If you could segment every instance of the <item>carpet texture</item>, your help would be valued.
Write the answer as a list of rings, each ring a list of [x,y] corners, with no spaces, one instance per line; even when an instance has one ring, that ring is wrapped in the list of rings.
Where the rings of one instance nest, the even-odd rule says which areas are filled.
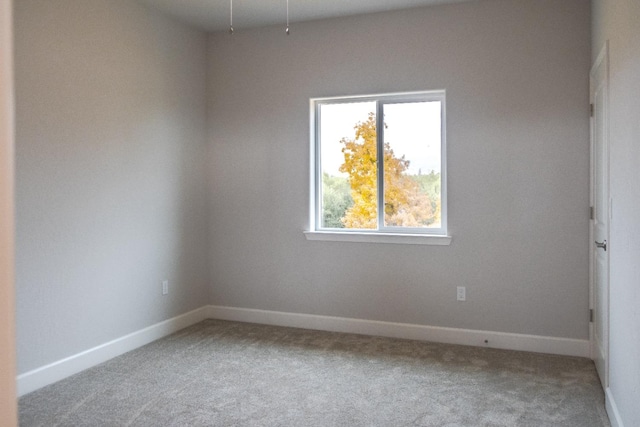
[[[213,320],[208,320],[20,398],[20,426],[439,426],[553,426],[600,427],[609,425],[604,408],[604,396],[592,362],[587,359],[315,331]]]

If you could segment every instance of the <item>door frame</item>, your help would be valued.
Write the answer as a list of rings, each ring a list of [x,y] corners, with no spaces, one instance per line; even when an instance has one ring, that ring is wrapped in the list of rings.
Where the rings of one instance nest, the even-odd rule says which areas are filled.
[[[14,286],[14,142],[15,138],[14,127],[13,35],[13,1],[0,1],[0,419],[4,426],[17,426],[16,384],[15,367]]]
[[[607,264],[606,314],[604,318],[606,325],[606,342],[604,350],[604,378],[600,378],[605,391],[608,386],[609,380],[610,304],[610,252],[611,242],[610,235],[612,206],[610,192],[610,151],[609,118],[609,41],[607,40],[596,58],[590,71],[590,103],[592,110],[590,121],[590,204],[592,211],[595,206],[596,185],[595,160],[595,122],[594,93],[596,88],[595,79],[599,68],[604,65],[604,76],[606,97],[603,109],[604,142],[606,167],[605,188],[607,199],[607,243],[608,247],[606,252]],[[589,228],[589,263],[590,307],[592,315],[589,325],[590,349],[591,360],[595,360],[597,356],[597,345],[595,341],[595,328],[594,321],[598,316],[596,312],[596,289],[595,258],[597,249],[595,245],[595,234],[593,216],[591,216]]]

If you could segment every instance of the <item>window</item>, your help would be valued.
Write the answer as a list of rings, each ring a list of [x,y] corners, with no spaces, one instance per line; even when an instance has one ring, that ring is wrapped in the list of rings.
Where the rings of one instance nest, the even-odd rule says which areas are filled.
[[[445,126],[445,91],[431,91],[427,92],[357,97],[312,99],[311,186],[311,202],[309,239],[389,242],[400,243],[448,244],[451,238],[447,236],[446,209]]]

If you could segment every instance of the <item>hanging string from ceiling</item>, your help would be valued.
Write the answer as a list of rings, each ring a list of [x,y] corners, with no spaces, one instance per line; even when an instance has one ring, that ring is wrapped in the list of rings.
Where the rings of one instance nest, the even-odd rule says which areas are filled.
[[[288,36],[290,34],[289,23],[289,0],[286,0],[286,29],[285,31]]]
[[[233,0],[228,0],[230,1],[229,14],[229,18],[230,22],[229,29],[228,31],[230,35],[234,35],[233,20]],[[286,25],[285,32],[288,36],[290,34],[289,19],[289,0],[286,0]]]
[[[234,32],[233,25],[233,0],[230,0],[230,22],[229,33],[231,36]]]

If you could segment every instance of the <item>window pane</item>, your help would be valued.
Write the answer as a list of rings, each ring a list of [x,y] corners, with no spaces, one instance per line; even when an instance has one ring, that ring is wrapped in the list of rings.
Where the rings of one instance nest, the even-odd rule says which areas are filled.
[[[441,101],[430,101],[428,102],[414,102],[383,105],[384,119],[384,227],[427,228],[441,228]]]
[[[353,103],[320,104],[320,131],[321,205],[320,220],[322,228],[373,229],[377,228],[376,118],[375,114],[376,102],[355,102]]]

